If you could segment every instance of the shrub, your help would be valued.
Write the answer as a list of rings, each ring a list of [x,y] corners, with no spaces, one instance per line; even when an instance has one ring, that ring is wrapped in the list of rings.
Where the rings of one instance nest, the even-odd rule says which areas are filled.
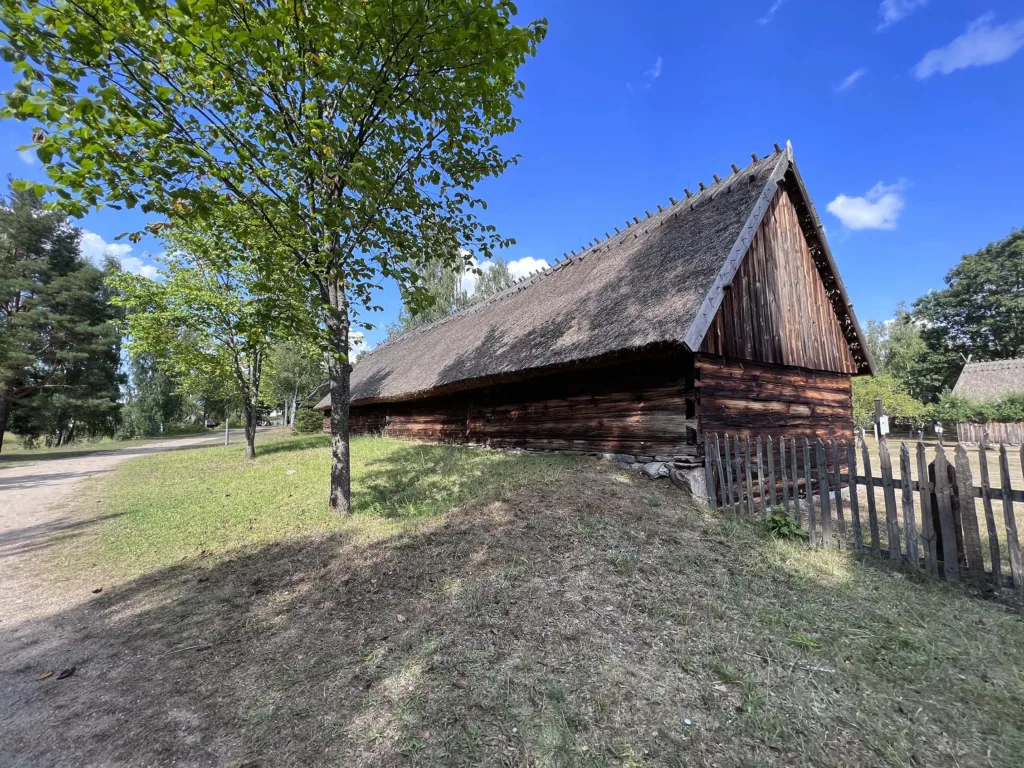
[[[948,424],[975,422],[979,423],[990,422],[1024,422],[1024,395],[1012,394],[996,400],[977,403],[972,403],[963,398],[955,396],[948,392],[942,395],[937,403],[931,407],[931,415],[935,420]]]
[[[294,420],[293,431],[297,433],[306,434],[318,433],[322,430],[324,416],[318,412],[308,408],[303,408],[297,411]]]
[[[769,533],[776,538],[804,540],[808,538],[808,532],[802,528],[783,506],[779,505],[771,508],[766,522],[766,526]]]

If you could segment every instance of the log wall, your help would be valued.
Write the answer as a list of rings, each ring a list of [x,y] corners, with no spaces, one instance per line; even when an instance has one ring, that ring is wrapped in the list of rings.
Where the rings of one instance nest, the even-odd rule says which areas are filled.
[[[607,368],[562,372],[515,383],[483,387],[447,396],[392,403],[353,405],[349,422],[353,433],[376,434],[435,442],[467,443],[541,450],[564,450],[653,456],[661,454],[698,456],[692,357],[681,351],[670,356],[634,360]]]
[[[712,433],[768,438],[781,436],[828,440],[853,440],[853,416],[850,375],[768,365],[746,361],[729,360],[701,355],[696,360],[699,427],[703,436]]]
[[[701,352],[724,357],[834,372],[855,373],[857,369],[844,333],[802,230],[796,210],[786,190],[780,188],[764,218],[702,343]]]

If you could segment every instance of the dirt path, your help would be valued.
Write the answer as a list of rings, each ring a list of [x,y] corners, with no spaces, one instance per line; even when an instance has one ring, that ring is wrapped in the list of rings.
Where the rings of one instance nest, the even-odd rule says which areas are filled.
[[[43,592],[33,578],[19,578],[32,569],[33,560],[41,556],[56,536],[74,533],[98,522],[96,518],[71,517],[66,513],[67,505],[62,503],[72,496],[81,481],[108,472],[119,463],[132,458],[165,451],[199,446],[205,443],[215,445],[220,435],[201,436],[171,439],[120,449],[59,458],[29,459],[0,464],[0,585],[0,628],[17,620],[29,618],[63,601],[63,596]]]

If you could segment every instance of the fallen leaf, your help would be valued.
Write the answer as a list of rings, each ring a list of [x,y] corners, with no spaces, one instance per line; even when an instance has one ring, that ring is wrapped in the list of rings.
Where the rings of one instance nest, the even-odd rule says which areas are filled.
[[[37,680],[44,680],[50,677],[54,674],[53,671],[48,671],[43,673],[37,677]]]
[[[76,671],[76,667],[70,667],[63,670],[57,677],[58,680],[66,679],[74,675]]]

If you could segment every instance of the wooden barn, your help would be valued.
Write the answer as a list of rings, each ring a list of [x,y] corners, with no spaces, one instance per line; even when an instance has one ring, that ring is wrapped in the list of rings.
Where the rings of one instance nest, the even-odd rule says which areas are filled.
[[[530,449],[627,455],[643,461],[660,456],[700,464],[705,433],[852,438],[851,376],[873,373],[873,362],[789,146],[775,152],[710,184],[630,221],[575,254],[460,313],[380,345],[360,360],[352,374],[351,431],[423,440]],[[330,411],[329,395],[316,408]]]

